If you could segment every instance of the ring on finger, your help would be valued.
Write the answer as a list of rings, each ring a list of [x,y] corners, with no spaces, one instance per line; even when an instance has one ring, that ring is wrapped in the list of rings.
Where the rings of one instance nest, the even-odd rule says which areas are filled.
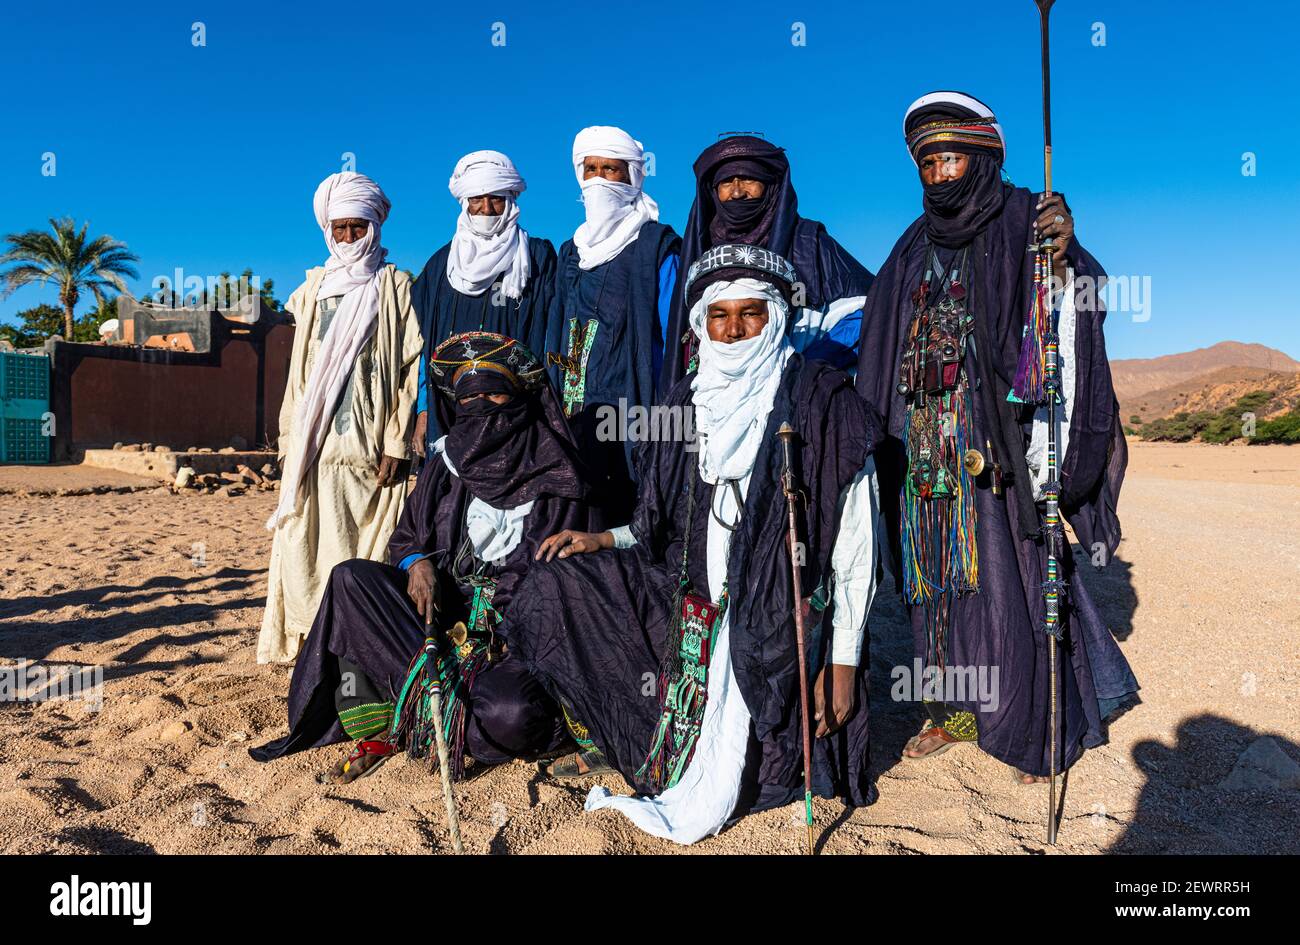
[[[1057,214],[1054,218],[1054,222],[1058,225],[1064,224],[1065,220],[1064,216]]]

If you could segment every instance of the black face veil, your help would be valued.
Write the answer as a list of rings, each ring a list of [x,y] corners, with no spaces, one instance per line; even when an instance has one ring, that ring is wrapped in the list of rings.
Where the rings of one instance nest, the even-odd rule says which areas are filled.
[[[486,356],[475,359],[473,349],[463,362],[453,364],[445,358],[452,341],[463,347],[467,342],[451,339],[435,352],[435,374],[442,376],[444,398],[438,402],[439,419],[448,431],[443,449],[470,493],[496,508],[513,508],[543,496],[582,498],[587,492],[572,438],[552,388],[530,352],[503,336],[472,339],[468,344],[504,342]],[[508,395],[508,402],[495,403],[488,395]]]

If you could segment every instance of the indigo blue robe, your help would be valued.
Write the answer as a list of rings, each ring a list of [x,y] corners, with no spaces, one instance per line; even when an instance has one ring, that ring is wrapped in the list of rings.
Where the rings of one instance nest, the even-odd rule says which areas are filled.
[[[552,319],[555,287],[556,255],[550,240],[529,236],[530,275],[520,300],[510,299],[491,287],[478,296],[466,295],[453,288],[447,280],[446,268],[450,242],[432,255],[413,286],[412,304],[420,320],[424,349],[420,363],[420,391],[416,408],[417,413],[428,411],[426,450],[445,433],[434,411],[427,408],[436,398],[426,365],[434,348],[449,336],[467,331],[480,330],[499,333],[518,340],[540,358],[545,358],[547,351],[559,351],[561,325]]]
[[[796,348],[810,358],[850,372],[856,368],[861,309],[843,311],[851,300],[859,300],[867,294],[874,276],[832,237],[821,222],[800,216],[788,164],[781,149],[750,136],[735,136],[716,143],[701,154],[694,166],[697,179],[695,196],[682,239],[681,260],[682,277],[674,294],[666,332],[666,348],[660,386],[666,393],[686,372],[687,362],[694,349],[693,337],[683,344],[689,330],[689,313],[685,305],[685,278],[691,264],[716,242],[710,232],[716,209],[711,177],[717,166],[748,155],[762,153],[780,170],[779,179],[773,181],[773,215],[762,239],[748,239],[739,234],[732,242],[760,244],[791,262],[803,291],[800,309],[792,314],[788,327]],[[832,318],[823,326],[823,318],[833,307]]]
[[[634,789],[653,794],[655,787],[637,776],[659,719],[660,701],[644,688],[657,674],[668,639],[668,609],[677,580],[686,533],[688,482],[695,480],[694,518],[690,530],[688,570],[693,588],[708,590],[706,546],[711,487],[698,477],[698,454],[677,441],[642,444],[636,455],[641,486],[631,527],[637,546],[536,563],[519,586],[506,626],[512,650],[524,657],[527,667],[591,734],[591,738]],[[782,457],[776,430],[787,420],[796,429],[795,469],[807,497],[799,527],[806,554],[801,584],[808,596],[827,580],[838,521],[838,499],[865,463],[878,433],[877,421],[846,375],[795,354],[786,367],[756,460],[739,529],[732,538],[728,572],[732,664],[753,723],[737,814],[784,805],[803,793],[802,736],[786,508],[780,484]],[[866,805],[876,798],[868,769],[867,651],[864,647],[856,679],[856,712],[843,728],[814,743],[814,787],[819,796],[841,798],[853,805]],[[810,613],[807,642],[810,684],[829,658],[831,614]],[[680,407],[691,400],[689,375],[667,396],[666,405]]]
[[[1041,585],[1047,571],[1040,507],[1035,505],[1024,453],[1029,443],[1032,413],[1007,403],[1030,307],[1034,255],[1029,253],[1037,194],[1007,184],[1004,209],[971,243],[974,278],[967,297],[976,326],[965,366],[972,392],[974,443],[991,442],[1006,474],[1005,494],[997,498],[986,484],[976,484],[976,530],[980,589],[954,601],[946,661],[951,666],[998,669],[997,704],[948,699],[949,704],[976,714],[980,749],[1026,773],[1049,774],[1048,650]],[[1102,329],[1105,314],[1097,295],[1106,273],[1076,241],[1068,250],[1076,280],[1076,383],[1068,449],[1061,463],[1062,509],[1087,557],[1102,547],[1109,562],[1121,537],[1116,507],[1127,455]],[[906,335],[914,310],[912,295],[925,276],[930,252],[923,215],[905,231],[877,276],[865,307],[857,389],[883,415],[887,436],[876,456],[881,502],[895,562],[900,561],[900,494],[906,469],[905,442],[906,404],[896,389]],[[1105,743],[1104,719],[1113,709],[1132,699],[1139,687],[1124,656],[1102,620],[1070,555],[1062,563],[1069,586],[1064,608],[1064,647],[1058,647],[1058,772],[1075,763],[1086,748]],[[911,608],[916,655],[924,661],[927,651],[924,610]],[[1009,422],[993,421],[989,408],[1007,412]],[[1087,297],[1088,279],[1096,291]]]
[[[614,440],[601,436],[601,418],[612,415],[621,422],[605,425],[621,434],[630,408],[649,408],[655,403],[656,385],[664,351],[663,322],[675,288],[680,240],[670,226],[648,220],[637,236],[618,256],[590,270],[580,269],[578,252],[572,239],[561,246],[552,322],[558,324],[563,340],[555,349],[568,353],[572,325],[594,323],[595,334],[583,368],[585,376],[582,402],[568,419],[611,526],[625,524],[636,499],[632,455],[634,444],[627,436]]]

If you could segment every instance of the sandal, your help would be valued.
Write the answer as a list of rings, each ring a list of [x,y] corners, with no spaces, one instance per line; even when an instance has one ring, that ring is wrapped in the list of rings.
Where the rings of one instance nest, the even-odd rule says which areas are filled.
[[[1049,778],[1045,776],[1036,776],[1017,768],[1012,767],[1013,777],[1014,782],[1021,786],[1033,786],[1034,784],[1047,783]],[[1024,780],[1028,778],[1032,780]]]
[[[376,740],[365,740],[357,742],[348,756],[335,764],[325,776],[326,783],[337,784],[348,784],[371,772],[397,751],[396,746],[388,742]]]
[[[615,770],[600,750],[590,750],[581,752],[575,752],[557,759],[545,768],[545,773],[551,777],[562,779],[582,779]]]
[[[932,721],[927,720],[920,733],[910,738],[904,747],[902,755],[903,760],[916,761],[926,760],[942,754],[961,742],[961,740],[953,736],[943,728],[935,725]],[[937,738],[942,742],[938,747],[919,755],[911,755],[907,753],[919,750],[921,743],[930,738]]]

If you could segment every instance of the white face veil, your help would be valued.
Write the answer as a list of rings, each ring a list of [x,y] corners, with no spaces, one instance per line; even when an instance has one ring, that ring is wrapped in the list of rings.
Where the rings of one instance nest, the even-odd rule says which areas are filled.
[[[591,126],[580,131],[575,138],[572,155],[576,175],[581,189],[587,219],[575,230],[574,239],[581,269],[590,270],[614,258],[636,239],[644,223],[658,220],[658,204],[642,189],[645,176],[645,153],[642,145],[621,129],[608,126]],[[583,161],[590,156],[608,157],[627,161],[631,184],[606,180],[602,176],[583,180]]]
[[[500,277],[504,295],[515,300],[522,296],[530,274],[530,262],[527,232],[518,225],[519,210],[516,199],[527,187],[510,158],[500,152],[485,150],[469,153],[458,161],[449,183],[450,193],[460,202],[461,210],[448,257],[446,274],[449,284],[458,291],[468,295],[481,295]],[[507,204],[501,215],[469,215],[468,199],[484,195],[503,196]]]
[[[784,369],[793,351],[785,330],[790,308],[783,295],[772,283],[761,279],[741,278],[710,284],[690,311],[690,325],[700,340],[698,369],[691,383],[696,428],[699,438],[699,467],[702,478],[712,484],[725,480],[744,480],[753,468]],[[713,302],[741,299],[765,299],[769,320],[757,337],[731,343],[712,341],[707,332],[708,308]]]
[[[364,175],[348,172],[330,175],[317,187],[312,206],[330,254],[324,265],[325,274],[316,298],[343,296],[312,362],[311,370],[293,421],[293,450],[287,461],[278,506],[266,524],[273,531],[280,521],[298,514],[300,489],[316,459],[330,427],[331,415],[362,348],[375,331],[379,305],[379,284],[387,254],[381,243],[381,229],[392,205],[377,183]],[[332,221],[364,218],[369,224],[366,234],[354,243],[339,243],[333,236]]]
[[[346,295],[349,291],[366,282],[385,262],[387,251],[381,245],[382,226],[391,208],[390,202],[378,184],[366,176],[351,172],[344,172],[328,176],[318,187],[313,199],[313,210],[316,221],[322,230],[329,254],[325,263],[326,277],[318,294],[318,298]],[[365,235],[360,240],[350,243],[339,243],[333,236],[332,220],[363,219],[370,224]]]

